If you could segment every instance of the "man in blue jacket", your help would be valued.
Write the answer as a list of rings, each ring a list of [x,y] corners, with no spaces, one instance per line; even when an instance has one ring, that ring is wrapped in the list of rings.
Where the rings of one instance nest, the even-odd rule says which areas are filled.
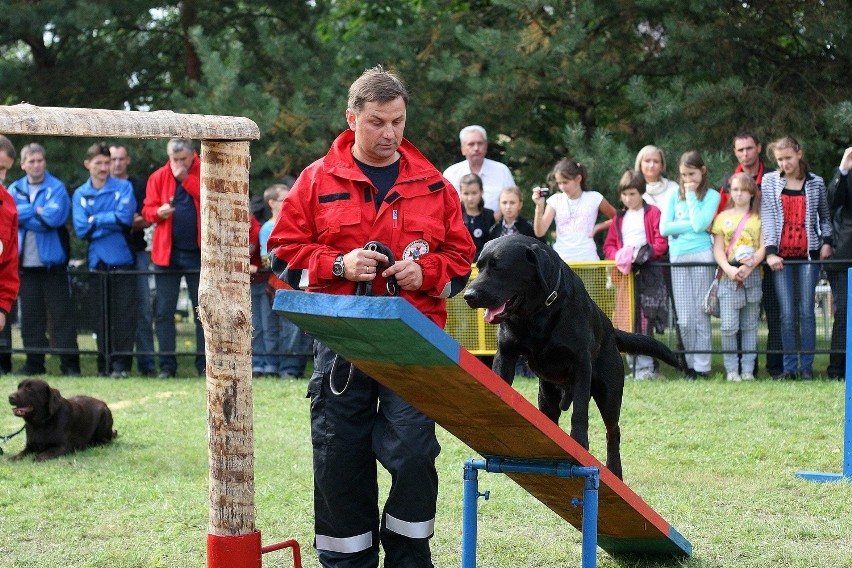
[[[109,146],[103,143],[97,143],[89,147],[84,165],[90,174],[89,179],[75,191],[72,199],[74,228],[78,237],[88,242],[88,267],[90,271],[97,271],[98,297],[102,301],[96,302],[99,326],[97,335],[98,347],[98,370],[101,375],[109,374],[114,378],[126,378],[131,367],[136,325],[136,275],[123,272],[135,270],[135,256],[125,236],[132,224],[136,208],[133,185],[128,181],[110,177],[111,157]],[[104,304],[109,311],[103,313]]]
[[[27,352],[25,365],[16,372],[22,375],[45,374],[45,354],[50,344],[47,337],[48,315],[51,323],[51,342],[60,354],[60,369],[66,376],[77,376],[81,373],[67,267],[69,254],[69,235],[65,224],[69,216],[70,202],[65,184],[47,171],[45,149],[37,143],[30,143],[21,149],[21,167],[27,175],[12,183],[8,190],[16,202],[19,220],[19,249],[21,284],[19,298],[21,313],[21,333],[23,345]]]

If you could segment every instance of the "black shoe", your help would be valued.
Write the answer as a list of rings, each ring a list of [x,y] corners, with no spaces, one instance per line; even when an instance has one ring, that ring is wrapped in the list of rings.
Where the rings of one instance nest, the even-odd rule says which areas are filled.
[[[159,373],[158,378],[164,379],[165,378],[174,378],[176,374],[175,370],[171,370],[165,369],[167,370],[163,370]]]
[[[137,374],[142,377],[150,378],[157,377],[158,375],[155,369],[150,369],[146,370],[138,370]]]
[[[26,365],[13,373],[16,375],[42,375],[47,373],[45,367],[33,367]]]

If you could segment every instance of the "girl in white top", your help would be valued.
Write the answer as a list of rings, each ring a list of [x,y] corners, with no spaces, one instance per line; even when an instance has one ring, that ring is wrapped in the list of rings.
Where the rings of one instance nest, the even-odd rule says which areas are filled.
[[[594,239],[595,234],[603,230],[607,230],[615,213],[614,207],[598,192],[587,190],[586,183],[588,176],[587,168],[573,159],[565,158],[557,162],[547,180],[551,185],[556,184],[560,191],[545,200],[548,188],[533,188],[533,201],[535,205],[534,229],[536,237],[544,237],[555,218],[556,224],[556,240],[553,247],[564,261],[600,261]],[[604,222],[597,223],[600,212],[608,218]]]
[[[656,206],[661,212],[664,218],[672,194],[680,191],[677,182],[667,179],[664,175],[666,168],[666,162],[662,149],[653,145],[647,145],[640,150],[636,157],[634,169],[642,173],[646,181],[646,190],[642,197],[646,203]]]

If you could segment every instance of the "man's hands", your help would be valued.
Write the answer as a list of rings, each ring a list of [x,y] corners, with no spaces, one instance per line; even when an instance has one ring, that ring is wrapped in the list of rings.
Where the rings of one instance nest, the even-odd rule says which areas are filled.
[[[379,264],[388,262],[387,256],[378,252],[365,249],[354,249],[343,256],[344,272],[343,278],[356,282],[365,282],[375,280]],[[388,268],[381,273],[382,278],[387,278],[394,275],[401,289],[411,291],[418,290],[422,285],[423,279],[422,268],[418,263],[412,260],[401,260],[395,262],[393,266]]]

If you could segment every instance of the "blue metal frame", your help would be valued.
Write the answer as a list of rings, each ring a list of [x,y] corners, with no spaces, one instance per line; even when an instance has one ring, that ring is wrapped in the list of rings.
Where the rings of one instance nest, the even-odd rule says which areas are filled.
[[[483,470],[493,473],[524,473],[550,475],[566,478],[585,477],[585,484],[582,501],[574,496],[571,502],[574,507],[583,507],[582,531],[582,568],[595,568],[596,564],[599,484],[599,467],[576,466],[566,461],[524,459],[497,457],[492,456],[485,459],[471,459],[466,461],[464,467],[463,508],[462,568],[476,568],[477,504],[479,496],[489,500],[490,492],[479,493],[478,484],[478,470]]]
[[[846,364],[845,373],[846,378],[845,399],[844,453],[842,473],[830,473],[802,471],[796,473],[794,477],[816,482],[831,482],[844,479],[852,481],[852,358],[848,355],[852,349],[852,302],[847,294]],[[848,285],[847,292],[852,291],[852,267],[847,271],[847,279]]]

